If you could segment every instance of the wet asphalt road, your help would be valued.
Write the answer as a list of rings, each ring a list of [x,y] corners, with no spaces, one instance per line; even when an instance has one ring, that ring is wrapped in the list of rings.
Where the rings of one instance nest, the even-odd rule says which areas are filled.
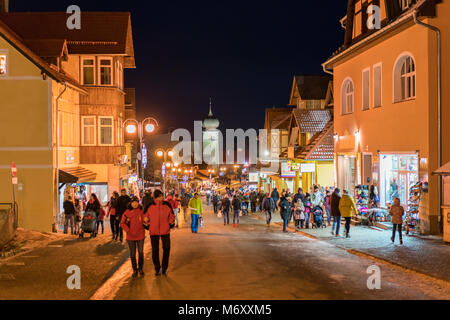
[[[144,278],[132,279],[128,276],[121,287],[116,293],[115,298],[120,300],[137,299],[191,300],[202,299],[220,300],[225,299],[368,299],[450,299],[450,288],[445,285],[433,284],[417,275],[395,269],[368,259],[353,255],[330,244],[292,233],[284,234],[276,224],[269,228],[262,221],[247,217],[241,218],[241,224],[238,229],[223,225],[223,221],[209,212],[205,215],[206,228],[200,230],[198,234],[192,234],[187,227],[172,232],[172,250],[168,276],[155,277],[150,253],[147,254],[145,268],[146,274]],[[367,289],[367,267],[377,264],[381,269],[381,290],[371,290]],[[149,252],[149,240],[145,241]]]

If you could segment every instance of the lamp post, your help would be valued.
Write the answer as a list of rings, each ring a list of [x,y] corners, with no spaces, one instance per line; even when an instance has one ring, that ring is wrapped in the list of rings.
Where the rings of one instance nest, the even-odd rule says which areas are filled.
[[[137,134],[139,141],[139,151],[142,159],[136,159],[137,165],[137,173],[141,180],[142,190],[143,192],[145,188],[144,169],[143,161],[144,163],[143,154],[144,132],[150,134],[154,133],[159,126],[158,121],[152,117],[148,117],[141,121],[137,121],[136,119],[128,119],[123,122],[123,126],[128,134],[132,135]],[[138,161],[141,160],[141,167],[138,166]]]
[[[166,166],[169,167],[170,167],[170,163],[167,163],[167,159],[168,157],[172,158],[173,156],[173,151],[171,150],[167,150],[159,149],[156,151],[156,155],[160,158],[163,158],[162,172],[163,178],[163,189],[164,199],[166,196],[166,179],[167,173],[165,172]]]

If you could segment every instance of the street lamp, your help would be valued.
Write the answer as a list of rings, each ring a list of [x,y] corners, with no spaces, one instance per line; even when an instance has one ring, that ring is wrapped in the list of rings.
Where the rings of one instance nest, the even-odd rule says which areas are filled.
[[[144,161],[143,156],[144,132],[149,134],[154,133],[159,125],[158,121],[152,117],[148,117],[143,120],[139,122],[135,119],[128,119],[123,122],[123,126],[128,134],[133,135],[137,133],[137,137],[139,140],[139,147],[141,158],[136,160],[137,172],[141,179],[142,189],[143,192],[145,188],[144,169],[144,164],[143,166]],[[141,159],[141,166],[139,169],[138,162]]]
[[[163,158],[162,174],[164,179],[163,184],[163,189],[164,199],[166,196],[166,177],[165,168],[171,166],[170,162],[166,162],[168,157],[172,158],[174,154],[172,150],[168,150],[158,149],[156,152],[157,157],[162,158]],[[175,172],[175,168],[173,168],[174,170]]]

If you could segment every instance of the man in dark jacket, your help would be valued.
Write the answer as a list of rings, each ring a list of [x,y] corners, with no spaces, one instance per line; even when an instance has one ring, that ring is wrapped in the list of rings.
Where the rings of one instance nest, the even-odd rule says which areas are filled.
[[[68,226],[70,222],[71,233],[73,236],[74,232],[74,227],[75,207],[73,201],[72,203],[72,199],[70,196],[64,201],[63,205],[65,216],[64,230],[64,234],[68,234]]]
[[[283,194],[283,195],[280,199],[279,207],[280,209],[281,216],[283,220],[283,232],[287,233],[287,226],[289,221],[291,209],[290,211],[290,203],[286,197],[285,198],[285,194]]]
[[[227,194],[225,194],[223,199],[222,200],[222,212],[224,220],[224,225],[229,225],[229,213],[231,205],[231,202]]]
[[[272,214],[275,207],[275,204],[269,193],[267,193],[267,196],[262,200],[261,209],[261,210],[265,212],[266,216],[266,221],[268,228],[270,225],[270,223],[272,219]]]
[[[256,212],[256,204],[258,199],[258,195],[257,195],[256,191],[253,190],[250,194],[250,200],[251,208],[251,212],[254,213]]]
[[[274,188],[274,189],[271,194],[271,197],[275,203],[276,206],[277,204],[277,203],[280,197],[279,193],[277,189],[278,188]]]
[[[127,194],[126,188],[121,190],[121,195],[118,199],[117,201],[116,218],[116,235],[114,239],[114,240],[118,241],[118,236],[121,243],[123,240],[123,229],[121,228],[120,221],[121,223],[123,213],[127,210],[128,210],[131,200],[131,199]]]
[[[330,213],[333,218],[333,223],[332,227],[331,234],[338,236],[339,236],[339,232],[341,223],[341,214],[339,209],[339,205],[341,198],[340,193],[340,189],[336,188],[332,194],[331,196],[330,205]]]
[[[233,227],[239,227],[239,216],[241,208],[241,201],[238,195],[235,195],[233,198],[232,202],[233,212]],[[237,219],[237,223],[236,225],[236,221]]]
[[[154,200],[152,196],[152,192],[150,190],[146,190],[144,197],[142,199],[142,204],[144,212],[148,209],[148,208],[154,201]]]
[[[213,191],[212,198],[213,209],[215,214],[219,213],[218,212],[218,207],[219,199],[218,195],[216,191]]]

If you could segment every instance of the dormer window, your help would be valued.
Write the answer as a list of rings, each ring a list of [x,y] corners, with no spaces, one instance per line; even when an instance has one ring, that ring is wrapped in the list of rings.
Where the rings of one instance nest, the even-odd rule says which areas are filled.
[[[102,85],[107,86],[111,86],[112,84],[112,77],[113,59],[111,58],[99,58],[99,84]]]

